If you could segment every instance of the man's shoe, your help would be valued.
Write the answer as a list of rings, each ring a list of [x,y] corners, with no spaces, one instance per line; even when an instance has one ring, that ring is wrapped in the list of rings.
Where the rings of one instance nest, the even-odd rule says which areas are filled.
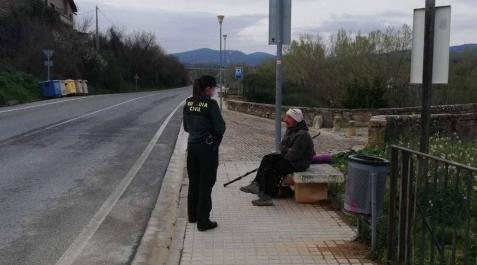
[[[249,185],[241,187],[240,189],[242,192],[254,194],[259,194],[259,188],[258,183],[254,182],[251,182]]]
[[[196,219],[190,218],[188,219],[189,223],[195,223],[198,221]]]
[[[199,225],[198,223],[197,227],[199,231],[205,231],[213,229],[217,227],[218,226],[217,222],[212,221],[204,225]]]
[[[272,198],[270,196],[263,194],[261,194],[259,198],[259,199],[251,201],[254,206],[273,206],[274,204]]]

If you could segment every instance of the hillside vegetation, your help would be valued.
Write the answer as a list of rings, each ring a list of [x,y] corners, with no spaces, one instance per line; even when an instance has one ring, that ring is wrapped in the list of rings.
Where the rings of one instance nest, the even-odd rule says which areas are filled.
[[[411,46],[411,28],[405,25],[399,28],[391,27],[383,31],[376,31],[366,34],[349,32],[342,30],[332,36],[329,41],[325,40],[318,35],[306,35],[295,41],[286,48],[283,61],[284,95],[284,104],[289,105],[323,107],[370,108],[415,106],[420,105],[421,90],[419,86],[409,85],[410,76]],[[469,49],[451,53],[449,85],[434,85],[433,104],[448,104],[477,102],[477,56],[475,50]],[[273,60],[262,64],[255,69],[247,69],[243,83],[245,96],[251,101],[267,103],[274,103],[275,95],[275,64]]]
[[[75,30],[63,24],[55,11],[44,5],[43,1],[35,0],[29,0],[13,9],[8,16],[0,18],[0,72],[8,72],[16,76],[15,72],[25,72],[40,80],[46,79],[46,69],[43,64],[44,58],[42,49],[55,49],[55,54],[53,58],[54,66],[51,71],[51,79],[89,79],[90,92],[95,93],[124,92],[133,90],[135,83],[134,77],[137,73],[140,78],[139,83],[141,90],[150,89],[160,89],[185,85],[188,81],[187,73],[184,67],[172,56],[166,55],[151,33],[139,32],[127,35],[113,28],[99,35],[100,45],[100,51],[96,52],[94,45],[95,41],[94,36],[89,30],[90,22],[80,23]],[[0,86],[0,92],[8,98],[15,98],[7,87]]]
[[[40,98],[39,90],[37,84],[38,80],[34,77],[30,75],[20,72],[10,73],[4,72],[0,74],[0,105],[3,105],[28,102]]]

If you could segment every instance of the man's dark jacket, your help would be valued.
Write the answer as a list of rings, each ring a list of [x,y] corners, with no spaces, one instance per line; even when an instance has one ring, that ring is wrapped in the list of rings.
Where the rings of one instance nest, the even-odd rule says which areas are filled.
[[[308,169],[311,163],[312,158],[315,154],[313,141],[308,131],[308,128],[304,120],[292,128],[287,129],[287,130],[280,145],[280,151],[284,158],[289,161],[296,171],[299,172],[304,171]]]

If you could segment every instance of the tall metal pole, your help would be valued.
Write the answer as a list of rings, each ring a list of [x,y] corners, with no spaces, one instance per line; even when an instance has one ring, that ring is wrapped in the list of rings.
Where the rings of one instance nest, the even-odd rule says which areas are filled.
[[[224,34],[223,36],[224,40],[224,44],[223,57],[223,63],[224,67],[222,68],[227,68],[227,34]],[[222,75],[223,83],[227,82],[225,81],[225,77],[222,72]]]
[[[435,15],[435,0],[426,0],[425,17],[425,26],[424,49],[423,74],[422,95],[421,125],[420,151],[427,154],[429,151],[430,126],[431,120],[430,108],[432,101],[433,70],[434,41]]]
[[[283,31],[283,1],[279,0],[279,30],[277,47],[276,70],[276,98],[275,121],[275,150],[279,152],[279,147],[281,140],[281,123],[282,95],[282,57]]]
[[[48,72],[48,81],[50,81],[50,69],[51,65],[50,61],[50,57],[48,57],[48,68],[47,66]]]
[[[224,18],[223,14],[218,16],[220,32],[219,33],[220,50],[219,57],[220,55],[219,62],[219,74],[220,92],[220,110],[222,110],[223,100],[223,96],[222,77],[222,25]]]
[[[219,36],[220,42],[219,63],[219,70],[220,68],[219,75],[219,81],[222,88],[222,23],[220,23],[220,31]]]
[[[98,10],[99,10],[98,6],[96,6],[96,51],[99,51],[99,27],[98,14]]]
[[[224,63],[224,68],[227,67],[227,36],[229,35],[225,34],[223,35],[224,41],[224,48],[223,55],[224,61],[223,59]]]

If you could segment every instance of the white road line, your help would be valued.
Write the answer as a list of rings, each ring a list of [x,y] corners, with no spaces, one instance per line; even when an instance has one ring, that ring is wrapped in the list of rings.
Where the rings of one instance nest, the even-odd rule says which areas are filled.
[[[50,105],[62,103],[71,101],[82,100],[86,98],[87,97],[83,97],[79,98],[75,98],[66,100],[56,101],[54,102],[37,105],[30,106],[21,108],[16,108],[8,110],[0,111],[0,114],[10,112],[16,111],[29,109],[41,107]]]
[[[56,263],[56,265],[69,265],[73,264],[84,248],[100,226],[137,174],[149,156],[172,117],[183,104],[179,104],[170,114],[162,124],[141,155],[137,160],[118,186],[115,189],[106,200],[87,225],[83,229],[70,246]]]
[[[143,98],[157,95],[160,93],[156,93],[154,94],[148,95],[135,98],[104,108],[90,113],[85,114],[69,120],[56,124],[53,125],[45,128],[44,130],[47,130],[58,127],[65,124],[70,123],[79,119],[80,119],[91,116],[100,112],[101,112],[117,107],[121,105],[126,104],[133,101],[136,101]]]
[[[93,115],[119,106],[125,104],[141,99],[146,97],[153,96],[160,94],[161,93],[154,93],[156,94],[152,94],[135,98],[126,101],[110,106],[104,108],[96,111],[92,112],[67,120],[60,123],[56,124],[50,126],[37,131],[34,131],[30,133],[23,135],[22,136],[22,137],[26,137],[48,130],[64,125],[83,118],[88,117]]]

